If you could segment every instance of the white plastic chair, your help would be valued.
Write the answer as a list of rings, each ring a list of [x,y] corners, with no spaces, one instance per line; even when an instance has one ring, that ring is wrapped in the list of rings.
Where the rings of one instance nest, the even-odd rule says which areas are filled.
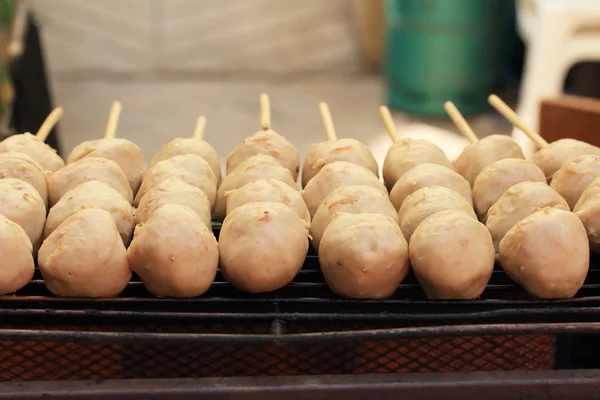
[[[518,115],[537,132],[539,128],[539,110],[541,101],[545,98],[557,96],[562,92],[564,81],[569,70],[576,63],[586,61],[600,61],[600,0],[517,0],[517,29],[527,48],[519,102],[517,108]],[[522,147],[527,156],[535,151],[534,143],[519,130],[515,129],[512,135],[516,142]]]

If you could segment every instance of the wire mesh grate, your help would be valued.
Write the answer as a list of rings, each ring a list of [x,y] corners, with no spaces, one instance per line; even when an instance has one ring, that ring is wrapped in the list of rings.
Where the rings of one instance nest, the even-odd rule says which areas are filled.
[[[271,344],[185,344],[136,341],[110,344],[75,341],[0,341],[0,381],[123,379],[268,376],[316,375],[329,374],[378,374],[408,372],[427,372],[529,370],[553,369],[556,349],[554,336],[536,335],[504,336],[475,336],[443,337],[391,340],[352,341],[332,344],[325,343]],[[118,328],[148,332],[165,330],[159,325],[125,325]],[[167,329],[174,332],[196,332],[197,325],[171,324]],[[97,331],[114,331],[116,326],[87,326],[83,329]],[[302,330],[315,331],[324,328],[322,323],[303,324]],[[227,331],[232,333],[249,330],[246,325],[231,325]],[[356,329],[356,324],[326,327],[333,330]],[[264,327],[258,326],[254,332],[264,331]],[[365,325],[364,328],[380,327]],[[210,327],[205,327],[205,331],[210,332]]]

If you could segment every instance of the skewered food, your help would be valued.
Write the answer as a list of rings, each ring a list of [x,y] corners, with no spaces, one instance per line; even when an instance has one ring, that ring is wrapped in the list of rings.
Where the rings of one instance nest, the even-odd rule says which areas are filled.
[[[216,202],[213,213],[214,219],[223,219],[226,215],[226,210],[227,202],[225,194],[232,190],[240,188],[252,180],[271,178],[280,181],[297,190],[297,185],[290,171],[280,164],[271,156],[260,154],[251,157],[232,172],[226,175],[218,189]]]
[[[444,187],[433,186],[420,189],[408,196],[404,201],[398,212],[401,230],[406,240],[410,242],[412,236],[419,225],[429,216],[440,211],[451,209],[464,212],[470,217],[476,220],[476,215],[472,207],[466,199],[458,193],[451,189]]]
[[[231,212],[242,205],[253,202],[279,202],[288,206],[302,219],[310,223],[311,217],[307,207],[300,193],[293,187],[278,180],[269,178],[263,179],[251,180],[239,188],[225,192],[227,207],[227,215]]]
[[[387,189],[391,191],[395,184],[402,175],[417,165],[427,163],[438,164],[454,170],[454,167],[445,154],[440,148],[430,141],[421,139],[400,138],[397,133],[390,113],[386,106],[381,106],[380,112],[393,143],[385,157],[382,169],[383,180]]]
[[[386,186],[390,191],[395,184],[404,174],[417,165],[427,163],[439,164],[454,171],[453,166],[441,149],[433,143],[426,140],[418,139],[403,138],[393,143],[386,155],[382,170],[383,178]]]
[[[471,186],[468,181],[456,172],[446,167],[436,164],[425,163],[416,166],[404,174],[395,184],[390,193],[390,199],[395,208],[399,210],[405,198],[416,191],[422,188],[434,186],[441,186],[446,187],[455,191],[461,195],[472,205],[473,201],[472,196]]]
[[[375,175],[379,177],[379,170],[378,165],[373,155],[367,146],[355,139],[349,138],[343,138],[324,142],[314,143],[309,149],[305,158],[302,171],[302,183],[303,187],[320,171],[322,167],[330,163],[338,161],[347,161],[365,167]]]
[[[174,139],[162,146],[158,153],[154,155],[147,168],[154,166],[157,162],[165,160],[174,156],[186,154],[195,154],[205,159],[210,166],[218,182],[222,180],[221,173],[221,166],[218,154],[214,148],[207,142],[203,138],[206,121],[206,117],[200,116],[197,121],[196,128],[193,137],[189,138],[178,138]]]
[[[326,228],[321,241],[319,260],[322,272],[329,287],[332,291],[344,297],[366,299],[381,299],[390,297],[409,272],[408,253],[408,245],[402,234],[396,221],[387,215],[362,213],[358,214],[352,214],[341,212],[335,214],[331,222]]]
[[[480,173],[487,167],[500,160],[507,159],[523,159],[525,158],[520,147],[514,141],[510,136],[502,135],[492,135],[484,138],[475,143],[470,144],[464,149],[455,162],[456,170],[473,186]]]
[[[269,100],[267,94],[261,94],[261,130],[247,138],[234,149],[228,156],[226,162],[226,173],[228,174],[234,170],[249,158],[258,154],[262,154],[271,156],[278,162],[292,173],[295,182],[298,177],[300,169],[300,155],[296,148],[286,139],[282,136],[271,130],[270,111]]]
[[[110,213],[114,220],[118,231],[125,245],[129,245],[134,227],[134,219],[131,204],[117,191],[104,183],[96,181],[89,181],[81,184],[66,192],[64,196],[51,208],[46,221],[44,232],[44,237],[47,237],[54,231],[69,217],[82,209],[95,208],[102,209]]]
[[[302,186],[305,187],[309,180],[317,174],[323,166],[336,161],[348,161],[365,167],[379,177],[379,167],[372,153],[367,146],[355,139],[347,138],[338,139],[335,130],[329,109],[326,103],[320,103],[320,109],[328,141],[312,144],[308,151],[304,160],[302,171]]]
[[[323,233],[336,213],[342,212],[355,214],[364,213],[383,214],[390,217],[398,224],[398,215],[386,194],[379,189],[371,186],[363,185],[352,185],[348,186],[342,186],[335,189],[325,198],[318,208],[314,216],[311,226],[312,246],[318,252],[320,247],[320,243]]]
[[[200,156],[193,154],[186,154],[175,156],[159,162],[145,172],[142,183],[133,203],[137,207],[140,201],[149,190],[163,181],[171,177],[177,178],[185,182],[202,190],[210,201],[211,207],[214,207],[217,190],[217,180],[208,163]]]
[[[534,164],[527,160],[506,158],[489,165],[482,170],[475,180],[473,187],[473,197],[475,208],[480,220],[485,222],[489,208],[500,198],[505,191],[515,184],[526,181],[541,182],[545,182],[545,177],[542,171]]]
[[[567,203],[556,191],[551,188],[544,182],[537,182],[525,181],[517,184],[509,188],[488,211],[486,225],[491,234],[496,251],[498,251],[500,242],[509,230],[519,221],[528,216],[540,208],[547,207],[552,207],[568,211],[569,207]]]
[[[34,249],[38,248],[46,219],[46,209],[42,199],[38,192],[29,183],[15,178],[0,179],[0,214],[22,227],[30,239]]]
[[[591,249],[594,253],[600,253],[600,178],[597,178],[587,187],[580,197],[573,210],[581,220],[587,232]]]
[[[144,170],[144,162],[143,155],[139,147],[131,141],[124,139],[115,137],[117,127],[121,109],[121,104],[115,101],[112,106],[104,138],[95,140],[85,141],[76,146],[71,152],[67,159],[67,165],[87,157],[92,157],[109,159],[114,161],[124,172],[134,193],[138,190]]]
[[[600,155],[583,155],[578,156],[563,164],[559,170],[553,176],[550,186],[560,194],[567,202],[571,208],[574,208],[581,195],[590,183],[600,176]]]
[[[189,297],[200,296],[208,290],[213,282],[217,272],[219,257],[219,251],[217,242],[212,232],[198,214],[188,207],[177,204],[166,204],[155,211],[145,224],[136,226],[133,240],[127,252],[128,257],[131,267],[140,277],[148,291],[158,296],[179,297]]]
[[[36,189],[43,201],[45,206],[47,206],[48,196],[48,191],[46,178],[40,166],[30,157],[23,153],[13,152],[9,152],[7,153],[0,153],[0,179],[11,178],[19,179],[28,183]]]
[[[553,177],[563,164],[578,156],[585,155],[596,155],[600,156],[600,148],[574,139],[568,138],[558,140],[550,144],[523,122],[513,110],[501,100],[498,96],[490,95],[488,99],[491,105],[514,125],[526,134],[536,145],[540,149],[530,158],[544,173],[549,183]]]
[[[17,224],[0,214],[0,254],[2,254],[3,262],[0,268],[0,295],[12,293],[22,288],[32,279],[34,272],[34,260],[32,254],[33,249],[31,241],[25,231]]]
[[[211,229],[211,207],[210,202],[206,195],[202,190],[183,181],[177,178],[172,177],[166,179],[148,191],[141,199],[135,215],[135,223],[139,225],[144,223],[161,207],[168,204],[175,204],[188,207],[195,212],[202,220],[207,227]]]
[[[29,156],[37,162],[43,170],[47,170],[52,172],[56,171],[64,166],[64,162],[60,156],[56,154],[56,150],[44,143],[51,131],[63,114],[63,109],[57,106],[48,116],[38,131],[35,136],[28,132],[10,136],[0,143],[0,153],[13,152],[23,153]]]
[[[312,216],[316,213],[317,209],[330,192],[341,186],[358,185],[365,185],[374,187],[387,195],[387,191],[379,179],[370,171],[362,166],[345,161],[337,161],[326,165],[310,180],[302,192],[302,196]]]
[[[290,283],[302,267],[308,250],[308,235],[310,225],[295,214],[291,209],[282,203],[268,202],[259,202],[244,204],[232,211],[224,220],[219,239],[220,260],[221,270],[226,280],[239,289],[252,293],[268,292],[276,290]]]
[[[582,286],[587,275],[589,267],[589,248],[586,230],[577,215],[569,211],[549,207],[545,207],[533,213],[515,224],[507,233],[501,241],[499,247],[499,256],[500,262],[507,274],[533,296],[544,299],[572,298]]]
[[[558,140],[549,144],[545,147],[539,150],[532,156],[531,160],[543,170],[549,183],[553,178],[554,174],[560,169],[562,165],[578,156],[585,155],[591,155],[600,156],[600,148],[591,145],[587,143],[572,139],[566,139]]]
[[[131,271],[127,258],[127,253],[116,226],[114,219],[109,212],[96,208],[82,210],[70,216],[51,234],[44,241],[38,253],[38,264],[46,285],[49,290],[57,296],[97,298],[117,296],[123,291],[131,277]]]
[[[55,204],[63,197],[65,193],[83,183],[90,181],[98,181],[106,184],[116,190],[131,204],[133,197],[132,191],[126,176],[122,170],[114,161],[102,158],[86,157],[82,159],[67,165],[54,173],[48,174],[48,180],[49,204],[51,207]]]
[[[495,253],[491,236],[485,226],[464,212],[453,210],[444,210],[429,216],[416,229],[409,243],[409,254],[411,264],[418,281],[430,299],[474,299],[480,296],[484,290],[492,274],[495,258]]]
[[[511,137],[502,135],[491,135],[480,140],[471,128],[460,112],[452,102],[448,101],[444,105],[445,110],[459,130],[471,143],[466,147],[456,160],[455,165],[457,171],[473,186],[477,177],[481,172],[485,168],[502,159],[525,159],[524,155],[520,147]]]

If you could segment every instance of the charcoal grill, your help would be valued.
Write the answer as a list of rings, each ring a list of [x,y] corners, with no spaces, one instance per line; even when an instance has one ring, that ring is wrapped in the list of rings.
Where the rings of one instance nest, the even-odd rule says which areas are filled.
[[[413,275],[408,277],[391,298],[384,300],[345,300],[330,292],[319,269],[317,256],[310,252],[302,270],[291,284],[273,293],[248,295],[226,283],[220,273],[209,291],[199,298],[187,299],[157,298],[146,291],[139,278],[134,277],[120,297],[112,299],[74,299],[57,297],[48,293],[38,269],[30,283],[16,294],[0,297],[0,381],[62,380],[67,379],[117,379],[265,376],[423,372],[546,370],[554,368],[556,357],[556,335],[600,331],[600,273],[595,259],[584,286],[573,300],[540,301],[532,298],[497,267],[481,299],[465,301],[428,301]],[[218,237],[220,224],[212,226]]]

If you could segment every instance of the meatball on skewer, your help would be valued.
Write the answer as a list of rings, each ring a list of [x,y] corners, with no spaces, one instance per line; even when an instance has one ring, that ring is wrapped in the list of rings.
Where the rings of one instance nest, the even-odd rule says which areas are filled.
[[[139,147],[131,141],[120,138],[116,138],[116,133],[121,112],[122,107],[120,102],[116,101],[112,104],[107,125],[103,139],[85,141],[78,145],[72,150],[67,159],[67,165],[81,160],[87,157],[101,158],[114,161],[123,171],[128,180],[134,195],[139,188],[142,176],[144,172],[144,162],[143,155]]]
[[[454,167],[443,151],[431,141],[420,139],[400,138],[396,131],[395,125],[388,108],[384,106],[380,106],[380,113],[389,135],[393,142],[385,157],[382,169],[383,180],[387,189],[391,191],[394,185],[402,176],[405,173],[417,165],[427,163],[438,164],[454,170]]]
[[[0,153],[15,152],[26,154],[38,163],[43,170],[54,172],[66,165],[63,160],[56,152],[57,151],[44,143],[48,136],[63,114],[63,107],[56,107],[48,116],[42,124],[35,136],[28,132],[10,136],[0,143]]]
[[[327,141],[312,144],[308,151],[304,160],[302,171],[302,186],[306,187],[307,183],[327,164],[337,161],[348,161],[364,167],[368,169],[379,178],[379,167],[372,153],[367,146],[355,139],[349,138],[338,138],[336,134],[328,104],[321,102],[319,106],[327,137]]]
[[[530,159],[541,168],[545,175],[548,182],[552,180],[555,173],[567,162],[578,156],[587,155],[595,155],[600,156],[600,148],[578,140],[569,138],[560,139],[551,143],[549,143],[524,123],[514,111],[496,95],[490,95],[489,102],[493,107],[516,127],[523,131],[536,145],[540,149]]]
[[[218,182],[220,182],[222,178],[220,159],[216,151],[208,142],[203,139],[206,125],[206,119],[203,115],[197,118],[196,128],[192,137],[182,137],[174,139],[163,146],[160,150],[151,160],[148,166],[150,168],[159,162],[178,155],[191,154],[197,155],[205,159],[213,171]]]

